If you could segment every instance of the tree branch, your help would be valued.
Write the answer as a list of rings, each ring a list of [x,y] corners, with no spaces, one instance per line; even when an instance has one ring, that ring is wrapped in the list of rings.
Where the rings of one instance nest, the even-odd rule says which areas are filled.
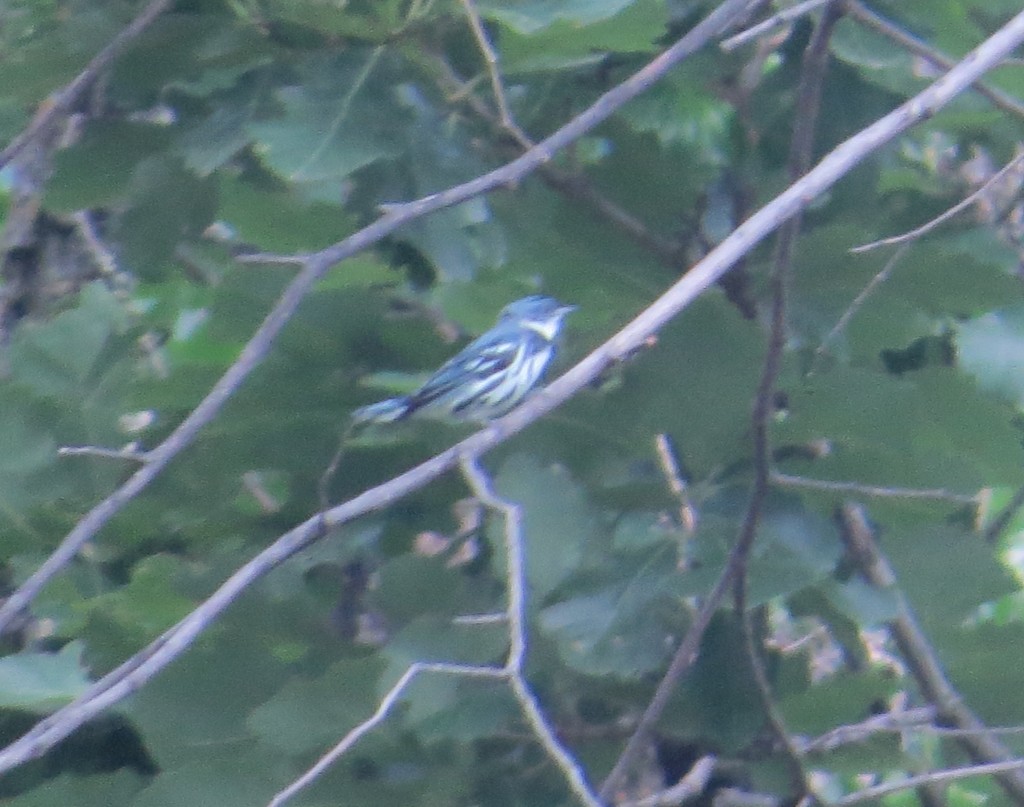
[[[898,594],[897,616],[889,625],[892,636],[925,697],[934,705],[940,722],[965,731],[958,739],[959,743],[976,762],[1005,764],[1013,758],[1011,752],[989,732],[984,724],[968,707],[947,677],[935,652],[920,627],[908,603]],[[840,509],[841,533],[855,562],[867,581],[878,588],[892,588],[896,583],[896,577],[877,544],[863,508],[848,503]],[[1018,803],[1024,803],[1024,771],[1012,766],[998,771],[996,778],[1010,797]]]
[[[876,13],[859,0],[845,0],[845,13],[940,69],[949,70],[957,61],[934,49],[921,40],[909,34],[898,26]],[[974,89],[997,107],[1019,118],[1024,116],[1024,103],[999,89],[993,88],[982,82],[976,80],[973,84]]]
[[[172,0],[152,0],[139,14],[104,47],[68,85],[48,97],[27,127],[0,152],[0,169],[5,166],[42,132],[46,130],[57,118],[70,112],[98,75],[112,63],[128,44],[138,37],[150,24],[171,5]]]
[[[591,107],[519,157],[501,167],[465,183],[410,202],[393,205],[374,222],[340,242],[307,257],[300,270],[263,321],[238,358],[184,421],[158,446],[147,454],[148,462],[136,471],[124,484],[86,514],[38,569],[0,606],[0,634],[54,575],[75,557],[82,546],[122,508],[154,480],[177,454],[192,442],[267,355],[280,331],[294,314],[306,294],[333,265],[364,250],[408,222],[517,181],[548,160],[557,151],[571,143],[663,77],[667,71],[719,33],[748,6],[751,0],[727,0],[674,44],[638,72],[600,97]]]
[[[745,648],[765,716],[778,744],[783,750],[797,799],[808,797],[818,801],[800,751],[791,737],[782,715],[776,704],[760,650],[756,645],[752,616],[746,602],[748,575],[747,555],[756,535],[764,500],[770,484],[772,451],[770,435],[775,385],[781,364],[787,331],[787,305],[793,255],[802,224],[802,215],[798,213],[786,222],[780,231],[776,246],[772,279],[772,308],[771,329],[752,419],[754,442],[754,487],[739,544],[745,546],[734,586],[735,605],[740,617]],[[805,173],[811,163],[814,140],[820,109],[820,100],[829,57],[828,44],[835,25],[841,16],[839,3],[830,3],[818,21],[804,54],[796,106],[797,115],[791,143],[788,169],[793,180]]]
[[[384,507],[448,471],[465,455],[479,456],[563,402],[595,378],[611,362],[629,353],[701,294],[764,237],[823,192],[875,150],[919,120],[927,118],[1024,41],[1024,11],[979,46],[954,69],[913,98],[834,149],[814,169],[746,221],[639,316],[549,386],[500,420],[412,469],[329,510],[323,517],[334,527]],[[245,588],[313,541],[322,523],[318,514],[290,530],[229,577],[205,602],[137,655],[94,684],[83,696],[43,720],[17,741],[0,751],[0,773],[43,753],[83,723],[130,694],[186,650],[194,640]],[[266,351],[281,326],[318,273],[371,242],[384,228],[398,225],[387,218],[316,255],[298,276],[243,353],[243,357],[215,387],[203,405],[202,418],[195,411],[189,421],[193,430],[215,414]],[[163,466],[195,436],[192,430],[171,437],[150,454],[150,463],[112,496],[93,510],[69,536],[86,541],[157,474],[138,477],[153,466]],[[709,602],[724,595],[730,580],[724,579],[709,596]],[[421,202],[422,207],[450,201],[450,192]],[[677,658],[697,651],[683,643]],[[727,6],[734,13],[742,4]]]

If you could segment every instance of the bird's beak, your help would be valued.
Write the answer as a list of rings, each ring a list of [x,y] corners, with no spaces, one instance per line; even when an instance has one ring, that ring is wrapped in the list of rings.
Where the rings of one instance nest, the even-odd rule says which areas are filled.
[[[564,316],[578,309],[578,305],[563,305],[558,308],[557,312],[560,316]]]

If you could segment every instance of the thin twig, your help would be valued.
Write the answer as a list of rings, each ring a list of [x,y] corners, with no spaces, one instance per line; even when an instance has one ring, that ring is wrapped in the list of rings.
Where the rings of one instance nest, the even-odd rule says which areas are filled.
[[[512,116],[500,72],[499,58],[488,36],[473,0],[461,0],[474,36],[485,62],[493,94],[503,128],[515,137],[518,142],[528,148],[532,146],[532,141],[518,125]]]
[[[726,0],[668,49],[628,79],[602,95],[593,105],[526,153],[503,166],[467,182],[417,200],[393,206],[376,221],[339,242],[309,256],[234,362],[214,385],[208,394],[169,436],[149,453],[149,460],[120,487],[84,515],[56,549],[0,606],[0,636],[20,611],[27,606],[47,582],[77,556],[79,551],[118,511],[151,483],[180,451],[187,447],[207,424],[211,422],[252,371],[264,360],[281,329],[287,324],[310,289],[333,265],[366,249],[409,222],[521,179],[624,105],[662,78],[673,66],[719,34],[749,4],[750,0]],[[720,275],[732,264],[731,260],[717,271]],[[662,322],[675,312],[663,311]]]
[[[100,73],[112,63],[128,44],[138,37],[145,29],[171,5],[172,0],[153,0],[93,58],[79,74],[62,89],[50,95],[27,127],[0,152],[0,168],[5,166],[42,132],[46,130],[57,118],[70,112]]]
[[[909,249],[910,244],[903,244],[895,252],[881,269],[853,300],[830,331],[823,339],[815,351],[815,357],[820,358],[825,352],[829,344],[836,339],[875,290],[890,277],[896,266]]]
[[[901,712],[897,711],[874,716],[859,723],[837,727],[811,740],[801,743],[801,749],[804,754],[828,753],[843,745],[863,742],[880,733],[902,733],[909,730],[936,729],[932,724],[936,715],[936,710],[929,706]]]
[[[317,490],[321,511],[326,511],[330,508],[329,493],[330,485],[337,472],[346,450],[348,441],[353,433],[354,424],[350,421],[344,432],[340,435],[336,449],[330,461],[319,479]]]
[[[709,755],[699,758],[687,774],[675,785],[663,791],[635,801],[621,803],[620,807],[677,807],[687,802],[695,799],[703,793],[714,771],[716,763],[715,757]]]
[[[1011,499],[1003,509],[984,530],[983,537],[987,543],[994,543],[1003,531],[1008,526],[1015,515],[1024,504],[1024,486],[1022,486],[1015,493]]]
[[[858,495],[885,498],[919,499],[945,501],[961,505],[977,505],[977,497],[941,489],[921,489],[870,485],[861,483],[815,479],[773,472],[771,476],[771,482],[781,487],[802,488],[846,495]]]
[[[1014,756],[987,728],[965,703],[946,675],[935,651],[917,622],[915,615],[898,590],[897,614],[890,624],[891,634],[921,691],[936,709],[941,723],[970,732],[958,738],[958,742],[975,762],[1005,764]],[[867,581],[876,587],[890,589],[895,587],[896,577],[876,541],[866,513],[862,507],[847,503],[839,511],[841,534],[855,563]],[[1014,768],[1005,768],[997,775],[997,779],[1010,798],[1018,803],[1024,803],[1024,773]]]
[[[1024,768],[1024,759],[1009,759],[1008,761],[945,769],[917,776],[913,776],[897,781],[869,787],[830,802],[830,807],[848,807],[868,801],[876,801],[889,794],[930,784],[953,781],[977,776],[1016,773]]]
[[[761,22],[721,42],[719,46],[724,52],[729,52],[773,29],[779,27],[813,11],[832,0],[804,0],[804,2],[798,3],[782,10]]]
[[[900,712],[896,711],[874,716],[859,723],[840,726],[812,739],[801,742],[801,748],[804,754],[827,753],[843,745],[863,742],[873,736],[882,733],[894,733],[903,734],[912,732],[947,738],[954,738],[988,733],[993,736],[1024,734],[1024,726],[986,726],[980,729],[961,729],[935,725],[937,710],[930,705]]]
[[[662,236],[652,231],[637,217],[603,194],[582,174],[562,169],[552,161],[538,167],[537,173],[548,185],[574,201],[585,203],[641,246],[655,254],[662,263],[677,271],[680,267],[684,248],[683,243]],[[472,82],[464,80],[443,57],[437,56],[436,63],[441,72],[438,82],[444,93],[454,99],[461,100],[479,117],[499,131],[504,130],[501,120],[473,91]],[[530,140],[516,138],[519,149],[528,149],[531,145]]]
[[[687,534],[693,534],[696,530],[698,518],[697,512],[689,496],[688,487],[681,471],[674,447],[671,440],[667,434],[661,433],[655,437],[655,448],[658,459],[670,490],[679,502],[679,508],[678,512],[680,523]]]
[[[310,768],[294,781],[275,795],[268,804],[268,807],[280,807],[317,779],[369,732],[384,722],[410,684],[422,673],[429,673],[470,677],[499,679],[506,676],[503,668],[453,664],[414,662],[384,696],[372,716],[349,731],[329,752],[325,754]]]
[[[120,270],[114,253],[103,241],[97,229],[93,213],[87,210],[75,211],[71,216],[86,249],[100,275],[112,286],[120,279],[128,276]]]
[[[770,432],[775,384],[781,364],[787,330],[787,303],[793,255],[802,224],[802,215],[796,214],[780,230],[776,246],[771,284],[772,298],[771,328],[752,417],[754,485],[745,520],[745,532],[740,539],[752,547],[760,519],[764,500],[770,483],[772,451]],[[820,110],[820,99],[828,62],[828,44],[835,25],[841,17],[839,2],[828,4],[816,26],[803,56],[796,108],[800,111],[794,127],[788,163],[789,176],[795,179],[806,172],[811,163],[814,139]],[[737,571],[734,589],[735,605],[740,617],[745,649],[765,717],[778,744],[784,753],[792,784],[798,799],[810,798],[819,801],[800,751],[789,732],[782,714],[775,701],[762,656],[758,647],[751,614],[747,604],[748,567],[745,553]]]
[[[138,450],[136,444],[132,443],[120,449],[113,449],[91,446],[62,446],[57,449],[58,456],[89,456],[109,459],[128,460],[142,464],[150,461],[148,452]]]
[[[981,186],[958,203],[923,225],[900,235],[889,237],[855,247],[850,249],[851,254],[859,254],[882,246],[893,245],[916,240],[955,216],[970,206],[981,196],[988,192],[990,188],[1024,161],[1024,151],[1004,166]]]
[[[867,156],[920,119],[927,118],[1013,50],[1024,38],[1024,11],[967,56],[961,64],[906,103],[840,145],[807,174],[747,220],[641,314],[558,379],[500,420],[404,473],[330,509],[323,517],[333,527],[391,504],[452,468],[465,455],[480,456],[572,396],[613,362],[629,354],[701,294],[769,233],[844,176]],[[0,752],[0,774],[38,756],[92,718],[134,692],[187,649],[210,624],[254,582],[312,542],[322,532],[319,513],[285,533],[229,577],[209,598],[155,641],[90,687],[79,699],[53,713]],[[318,274],[406,220],[386,219],[317,254],[292,285],[248,346],[240,359],[193,414],[201,426],[211,418],[263,356],[283,323]],[[159,470],[140,478],[139,474],[87,515],[64,543],[74,552],[121,508],[155,477]],[[695,656],[700,636],[728,588],[733,572],[727,566],[700,613],[672,662],[686,668]],[[459,201],[463,197],[446,192],[411,206],[409,216]],[[187,431],[162,444],[164,465],[195,436]],[[727,13],[700,31],[706,41],[743,3],[720,5],[714,14]],[[35,588],[3,616],[17,614],[41,585]],[[469,189],[477,192],[494,179],[470,182]],[[673,63],[655,60],[661,70]],[[686,48],[697,46],[693,39],[686,39]],[[607,101],[601,104],[601,113],[609,111]],[[515,163],[517,171],[525,170],[522,163]]]
[[[467,455],[460,458],[463,475],[480,502],[501,514],[505,526],[507,609],[503,616],[509,627],[510,648],[506,662],[502,667],[464,665],[445,663],[435,664],[413,663],[384,697],[372,716],[351,730],[310,768],[273,798],[267,807],[279,807],[322,775],[364,736],[385,720],[405,690],[419,673],[430,672],[466,677],[482,677],[507,680],[527,722],[533,730],[533,735],[563,774],[570,789],[586,807],[602,807],[587,784],[579,764],[560,743],[524,677],[523,668],[526,650],[526,584],[521,509],[515,504],[505,501],[495,494],[488,477],[473,457]]]
[[[570,789],[582,803],[591,807],[601,807],[601,802],[592,792],[579,763],[561,744],[539,705],[524,676],[524,665],[527,646],[526,601],[526,572],[521,507],[501,498],[494,492],[489,479],[472,454],[465,454],[460,459],[461,470],[476,497],[487,507],[501,514],[503,518],[506,556],[507,610],[510,639],[510,648],[505,668],[508,673],[511,689],[536,737],[547,754],[563,774]]]

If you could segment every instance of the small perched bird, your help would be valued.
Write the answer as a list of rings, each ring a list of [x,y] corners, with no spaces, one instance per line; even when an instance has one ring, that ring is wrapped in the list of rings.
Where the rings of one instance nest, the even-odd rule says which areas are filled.
[[[415,415],[484,422],[497,418],[514,408],[540,380],[555,354],[557,338],[565,316],[576,308],[546,296],[532,295],[511,303],[502,310],[495,326],[480,336],[437,370],[420,388],[408,395],[392,398],[355,410],[353,420],[355,424],[390,423]]]

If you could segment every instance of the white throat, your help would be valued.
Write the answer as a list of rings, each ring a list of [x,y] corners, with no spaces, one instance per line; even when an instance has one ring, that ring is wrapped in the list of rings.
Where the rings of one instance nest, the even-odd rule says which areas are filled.
[[[522,326],[537,333],[548,342],[553,341],[557,333],[559,322],[558,318],[546,321],[526,321],[522,322]]]

